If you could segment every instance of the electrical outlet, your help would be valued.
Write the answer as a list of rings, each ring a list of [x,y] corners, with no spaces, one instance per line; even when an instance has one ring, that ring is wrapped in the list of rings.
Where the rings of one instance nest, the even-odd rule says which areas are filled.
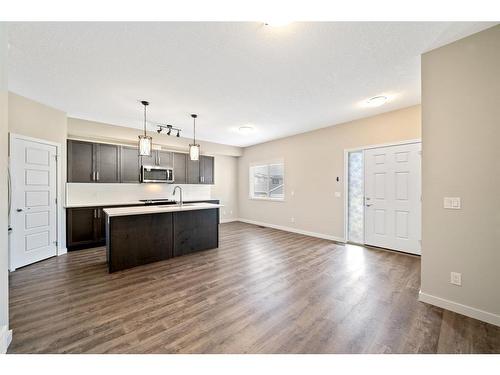
[[[295,223],[295,218],[293,217],[291,217],[290,220],[291,223]]]
[[[450,283],[454,285],[461,286],[461,273],[453,272],[451,272],[450,277]]]

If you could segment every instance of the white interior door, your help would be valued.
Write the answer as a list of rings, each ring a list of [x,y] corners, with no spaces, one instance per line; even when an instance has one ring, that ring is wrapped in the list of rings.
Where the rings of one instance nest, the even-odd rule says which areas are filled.
[[[415,254],[421,254],[421,143],[413,143],[365,150],[365,243],[369,245],[402,251]]]
[[[10,170],[12,182],[12,197],[11,224],[12,228],[10,254],[11,270],[56,255],[57,251],[57,202],[56,198],[57,168],[57,150],[56,146],[39,142],[14,137],[11,138],[10,151]]]

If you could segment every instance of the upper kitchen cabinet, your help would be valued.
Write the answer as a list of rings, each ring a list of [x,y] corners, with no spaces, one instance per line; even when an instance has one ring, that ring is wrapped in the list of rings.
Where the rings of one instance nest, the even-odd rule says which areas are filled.
[[[67,176],[68,182],[79,182],[83,183],[88,182],[94,182],[95,177],[94,154],[94,145],[91,143],[72,140],[68,140],[67,145]]]
[[[181,184],[214,184],[214,157],[201,155],[199,161],[191,161],[188,154],[161,150],[153,150],[151,156],[138,156],[138,147],[130,146],[123,146],[111,144],[89,142],[74,140],[67,140],[67,176],[68,182],[79,183],[139,183],[141,166],[156,166],[174,169],[174,183]]]
[[[140,158],[138,152],[138,147],[121,146],[120,165],[120,182],[125,183],[140,183]]]
[[[119,146],[115,145],[105,144],[94,144],[95,152],[96,177],[96,181],[103,183],[115,183],[120,182],[119,153]]]
[[[68,140],[68,158],[67,169],[68,182],[107,182],[109,183],[120,182],[119,159],[119,146],[115,145],[94,143],[72,140]]]
[[[173,168],[173,152],[165,151],[156,151],[157,157],[157,165],[163,167]]]
[[[173,152],[157,150],[152,150],[151,155],[149,156],[141,156],[141,165],[148,166],[155,166],[168,167],[173,168]]]
[[[214,157],[202,155],[200,155],[200,159],[197,161],[193,161],[187,158],[187,184],[214,184]]]
[[[200,158],[200,182],[203,184],[214,184],[214,157],[201,155]]]
[[[173,153],[174,180],[174,183],[181,184],[186,184],[187,182],[187,154],[181,153]]]
[[[201,183],[200,172],[200,163],[198,159],[198,161],[194,161],[190,160],[189,156],[187,156],[187,184],[199,184]]]

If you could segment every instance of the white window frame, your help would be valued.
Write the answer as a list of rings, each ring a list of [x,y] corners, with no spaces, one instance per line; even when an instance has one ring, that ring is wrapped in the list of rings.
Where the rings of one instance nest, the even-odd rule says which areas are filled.
[[[248,168],[249,178],[248,184],[249,190],[248,196],[250,200],[274,201],[279,202],[285,202],[285,164],[283,159],[278,159],[276,160],[272,160],[257,162],[250,163]],[[268,167],[271,165],[276,165],[279,164],[283,165],[283,198],[263,197],[257,197],[253,196],[254,190],[253,192],[254,186],[252,170],[255,167],[261,167],[265,166]]]

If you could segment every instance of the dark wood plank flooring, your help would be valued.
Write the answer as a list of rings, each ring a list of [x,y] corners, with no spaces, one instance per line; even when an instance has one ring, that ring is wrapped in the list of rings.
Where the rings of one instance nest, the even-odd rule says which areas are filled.
[[[11,328],[15,331],[9,353],[500,353],[500,328],[419,302],[420,258],[393,252],[341,245],[324,240],[236,222],[221,225],[220,248],[164,261],[112,274],[107,273],[104,248],[85,250],[46,260],[18,270],[10,275],[10,308]]]

